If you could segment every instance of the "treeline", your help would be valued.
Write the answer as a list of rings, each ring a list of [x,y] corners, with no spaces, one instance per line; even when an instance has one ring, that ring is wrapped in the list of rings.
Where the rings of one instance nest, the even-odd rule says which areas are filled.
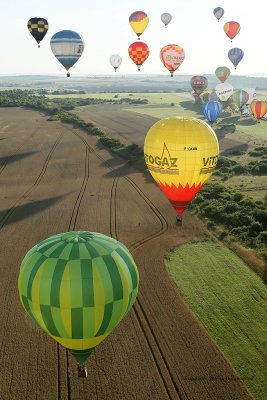
[[[251,247],[259,250],[263,256],[267,259],[266,243],[267,237],[267,195],[263,201],[259,200],[254,200],[233,189],[218,183],[211,183],[204,186],[201,191],[191,203],[190,208],[202,217],[209,219],[208,227],[220,232],[220,239],[225,239],[226,237],[230,240],[235,239]]]
[[[256,161],[252,161],[245,165],[242,165],[236,161],[230,159],[226,157],[220,156],[214,174],[215,175],[223,177],[224,181],[231,177],[237,175],[267,175],[267,159],[258,160]]]

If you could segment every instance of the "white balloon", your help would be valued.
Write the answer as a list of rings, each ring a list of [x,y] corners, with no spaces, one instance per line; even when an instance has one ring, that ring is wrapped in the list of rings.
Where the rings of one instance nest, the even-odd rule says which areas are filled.
[[[255,98],[257,94],[255,89],[253,88],[244,88],[241,90],[243,90],[248,93],[249,97],[248,102],[247,100],[246,104],[251,104],[251,103]]]
[[[227,101],[229,98],[233,93],[233,86],[226,82],[219,84],[215,87],[215,91],[218,97],[221,101]]]
[[[121,65],[122,61],[122,59],[120,55],[116,54],[115,54],[110,57],[110,63],[114,68],[116,73],[117,68]]]
[[[167,13],[163,13],[161,16],[161,20],[165,25],[165,27],[169,24],[172,19],[172,18],[171,14]]]

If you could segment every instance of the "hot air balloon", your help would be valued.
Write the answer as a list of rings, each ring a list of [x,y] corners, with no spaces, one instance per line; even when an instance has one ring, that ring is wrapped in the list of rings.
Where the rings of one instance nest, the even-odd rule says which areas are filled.
[[[78,363],[78,372],[86,370],[84,363],[94,348],[108,336],[130,310],[137,296],[139,280],[138,271],[133,259],[126,247],[121,243],[100,233],[79,231],[57,234],[41,242],[28,251],[21,263],[18,282],[20,300],[26,312],[44,331],[64,347],[68,349]]]
[[[215,133],[211,127],[205,122],[199,119],[193,118],[169,117],[156,122],[147,133],[144,144],[144,151],[145,161],[152,176],[162,191],[171,203],[178,214],[182,214],[188,205],[211,175],[216,165],[219,151],[218,141]]]
[[[205,103],[204,103],[202,107],[202,110],[203,114],[208,120],[212,125],[216,120],[220,114],[222,110],[222,106],[220,102],[216,101],[209,101]]]
[[[243,90],[237,90],[232,94],[232,98],[235,106],[241,113],[241,111],[243,107],[247,102],[249,98],[249,94]]]
[[[199,95],[193,91],[192,90],[191,94],[194,100],[194,104],[198,104],[201,103],[201,99]]]
[[[217,19],[219,23],[220,18],[224,15],[224,9],[220,7],[216,7],[213,11],[213,13]]]
[[[235,67],[236,70],[236,67],[242,59],[244,55],[244,53],[242,49],[238,48],[233,48],[228,51],[228,57]]]
[[[133,13],[132,13],[129,18],[129,22],[132,28],[137,35],[139,41],[141,35],[145,30],[149,22],[149,18],[145,12],[141,11],[137,11]]]
[[[172,18],[171,14],[167,13],[163,13],[161,16],[161,20],[164,24],[166,28],[168,24],[169,24],[172,19]]]
[[[251,110],[253,114],[258,121],[258,123],[260,123],[260,119],[267,113],[267,101],[252,101],[250,105]]]
[[[218,84],[215,88],[216,93],[218,97],[221,101],[227,101],[233,93],[233,86],[228,83],[224,82],[225,83]]]
[[[211,90],[213,91],[209,94],[208,99],[208,101],[219,101],[219,99],[217,95],[215,90]]]
[[[242,90],[248,93],[249,97],[246,103],[247,104],[251,104],[251,103],[255,98],[257,94],[255,88],[243,88]]]
[[[28,21],[27,26],[29,31],[34,38],[37,42],[38,43],[38,47],[40,47],[40,43],[46,34],[48,30],[49,26],[47,20],[43,18],[32,18]]]
[[[199,95],[207,88],[208,84],[208,79],[204,76],[193,76],[190,81],[191,86],[195,93]]]
[[[185,56],[185,53],[182,47],[179,46],[174,44],[170,44],[163,47],[160,52],[160,58],[165,67],[166,67],[171,74],[171,77],[173,77],[173,73],[177,70],[184,60]]]
[[[239,32],[241,28],[239,23],[235,21],[229,21],[224,24],[224,31],[226,34],[231,40],[232,43],[232,40]]]
[[[53,53],[60,63],[64,66],[67,71],[76,63],[81,56],[83,52],[84,48],[84,44],[83,40],[80,35],[76,32],[69,30],[64,30],[58,32],[52,36],[50,43],[51,49]],[[66,76],[68,77],[70,76],[69,71]]]
[[[223,83],[226,81],[229,76],[231,72],[229,68],[224,66],[220,66],[222,67],[218,67],[215,71],[216,77]]]
[[[140,71],[140,68],[147,58],[148,58],[149,54],[149,49],[147,45],[143,42],[134,42],[129,46],[128,51],[129,55],[132,60],[138,67],[138,71]]]
[[[115,54],[110,57],[110,63],[114,68],[115,72],[116,72],[118,67],[121,65],[122,61],[122,59],[120,55]]]

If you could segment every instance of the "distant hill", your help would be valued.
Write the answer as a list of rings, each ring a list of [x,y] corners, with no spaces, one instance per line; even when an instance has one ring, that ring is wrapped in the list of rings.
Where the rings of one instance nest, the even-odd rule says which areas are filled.
[[[184,75],[176,74],[172,79],[169,74],[153,75],[119,75],[84,76],[74,76],[67,78],[63,75],[59,76],[35,75],[0,76],[0,89],[25,88],[29,89],[36,88],[42,88],[50,90],[64,89],[83,90],[90,92],[142,92],[147,91],[151,92],[189,91],[191,90],[190,81],[192,75]],[[265,77],[261,76],[230,76],[227,81],[236,89],[241,89],[245,87],[252,87],[256,89],[267,90],[267,73]],[[209,82],[208,88],[212,89],[220,82],[214,75],[206,74]]]

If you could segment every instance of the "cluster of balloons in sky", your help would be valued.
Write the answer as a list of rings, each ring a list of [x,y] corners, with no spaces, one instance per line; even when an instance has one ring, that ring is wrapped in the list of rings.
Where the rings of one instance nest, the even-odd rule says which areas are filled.
[[[224,31],[231,41],[232,43],[232,41],[240,31],[241,27],[239,23],[235,21],[229,21],[224,24]],[[228,57],[233,64],[235,68],[235,70],[237,66],[244,56],[244,53],[242,49],[238,48],[233,48],[228,51]],[[215,16],[218,20],[219,21],[224,14],[224,9],[220,7],[216,7],[213,11],[213,12]]]
[[[62,64],[67,71],[67,76],[70,77],[69,69],[76,63],[83,53],[84,47],[84,42],[80,34],[71,30],[63,30],[53,35],[50,41],[51,50],[60,63]],[[132,28],[138,37],[139,41],[133,43],[129,46],[128,51],[130,57],[137,66],[139,71],[141,66],[149,56],[149,48],[146,43],[140,41],[140,37],[146,28],[149,22],[149,18],[145,12],[141,11],[136,11],[130,15],[129,22]],[[185,55],[183,48],[175,44],[171,44],[163,47],[160,52],[160,58],[164,65],[172,75],[184,61]],[[40,48],[40,43],[48,31],[49,26],[47,20],[43,18],[31,18],[28,22],[28,28]],[[110,62],[116,71],[122,61],[121,55],[113,54],[110,58]],[[160,17],[166,28],[172,18],[171,14],[167,13],[163,13]]]

